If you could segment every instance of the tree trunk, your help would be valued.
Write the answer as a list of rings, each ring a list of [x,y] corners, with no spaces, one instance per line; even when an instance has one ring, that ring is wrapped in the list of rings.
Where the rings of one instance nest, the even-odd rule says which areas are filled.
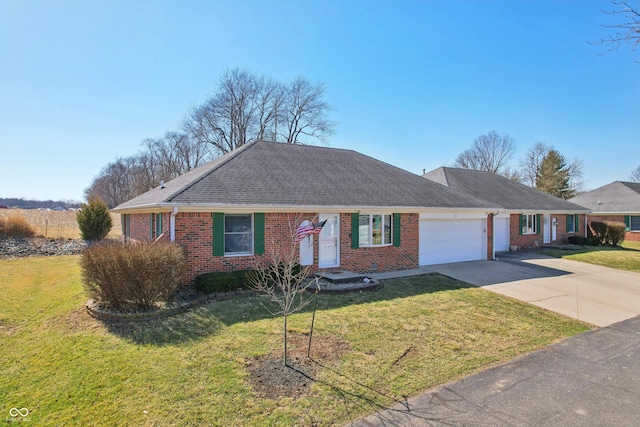
[[[284,366],[287,366],[287,361],[288,363],[287,356],[287,314],[284,314],[284,335],[283,333],[284,339]]]

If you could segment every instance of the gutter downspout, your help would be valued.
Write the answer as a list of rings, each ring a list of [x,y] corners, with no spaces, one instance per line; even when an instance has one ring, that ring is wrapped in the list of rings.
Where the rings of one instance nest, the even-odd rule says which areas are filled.
[[[178,212],[178,207],[174,207],[170,217],[170,242],[174,242],[175,240],[175,218]]]

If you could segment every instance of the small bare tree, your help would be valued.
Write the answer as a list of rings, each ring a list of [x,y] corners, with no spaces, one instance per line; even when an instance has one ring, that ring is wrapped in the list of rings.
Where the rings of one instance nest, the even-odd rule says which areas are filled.
[[[250,277],[251,287],[260,294],[269,298],[277,309],[264,305],[267,310],[275,316],[283,315],[283,330],[284,364],[286,367],[288,362],[287,355],[288,333],[287,326],[288,316],[299,311],[309,304],[312,296],[304,293],[311,283],[307,278],[311,268],[300,266],[298,256],[298,244],[294,242],[296,235],[297,225],[303,219],[299,216],[289,218],[289,240],[279,241],[274,239],[265,246],[265,264],[256,265],[257,273]],[[304,239],[300,244],[306,244]]]
[[[637,182],[640,183],[640,166],[639,166],[634,170],[633,170],[630,176],[630,180],[633,182]]]

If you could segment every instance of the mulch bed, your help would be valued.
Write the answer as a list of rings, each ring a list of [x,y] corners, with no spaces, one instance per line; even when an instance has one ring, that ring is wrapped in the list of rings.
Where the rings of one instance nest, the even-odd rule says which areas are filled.
[[[306,335],[294,334],[290,332],[288,342],[289,347],[288,356],[288,366],[283,365],[283,349],[266,356],[260,357],[249,361],[247,367],[250,376],[250,380],[257,394],[264,398],[276,400],[282,397],[299,398],[309,394],[318,372],[323,364],[337,359],[349,349],[348,343],[340,338],[328,336],[314,336],[311,351],[311,358],[307,357],[309,337]]]

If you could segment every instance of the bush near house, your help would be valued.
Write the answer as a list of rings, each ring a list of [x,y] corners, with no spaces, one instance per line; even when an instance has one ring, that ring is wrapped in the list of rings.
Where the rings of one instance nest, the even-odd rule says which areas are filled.
[[[96,301],[111,308],[130,311],[151,309],[157,307],[159,303],[168,302],[180,284],[186,270],[186,258],[182,249],[178,244],[164,242],[127,244],[114,241],[105,241],[90,246],[82,256],[81,263],[85,292]]]
[[[617,246],[623,242],[625,237],[626,227],[624,223],[605,221],[591,221],[590,226],[593,231],[594,237],[598,240],[600,244],[613,246]]]
[[[250,277],[258,273],[254,270],[239,270],[241,271],[227,272],[212,272],[203,274],[196,277],[194,287],[200,292],[207,293],[232,291],[238,289],[250,289]]]

